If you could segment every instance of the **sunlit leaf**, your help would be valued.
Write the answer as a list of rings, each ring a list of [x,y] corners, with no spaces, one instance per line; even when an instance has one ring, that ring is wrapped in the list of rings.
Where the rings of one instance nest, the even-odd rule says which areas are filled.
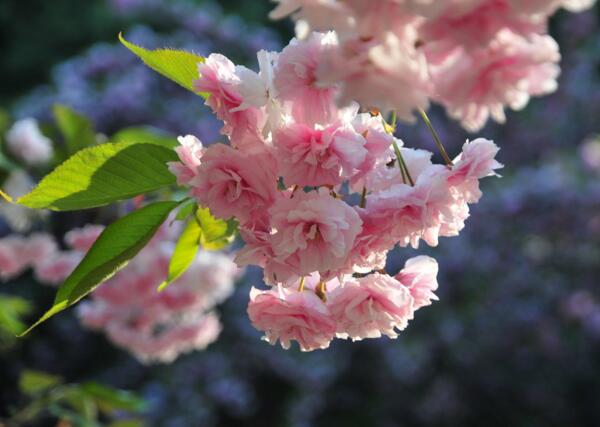
[[[121,218],[106,228],[95,242],[81,262],[66,280],[59,289],[52,307],[32,326],[21,335],[25,335],[35,327],[46,320],[77,302],[103,282],[107,280],[130,261],[149,241],[174,208],[178,205],[178,202],[154,202]]]
[[[78,152],[45,177],[34,190],[17,200],[17,204],[36,209],[45,208],[60,211],[76,210],[96,207],[150,192],[175,183],[175,178],[169,171],[166,163],[177,160],[177,154],[169,148],[151,143],[122,143],[108,143],[84,149]]]
[[[208,208],[199,208],[196,212],[196,219],[202,231],[200,242],[202,247],[207,250],[221,250],[233,242],[235,238],[235,234],[237,230],[237,224],[235,220],[229,220],[227,221],[213,217]]]
[[[168,278],[158,287],[159,291],[163,290],[171,283],[180,277],[189,267],[195,258],[197,254],[202,234],[202,230],[198,222],[194,219],[189,221],[181,235],[175,247],[174,252],[171,258],[168,270]]]
[[[193,87],[193,82],[198,79],[198,64],[204,62],[205,58],[201,56],[185,51],[169,49],[161,49],[149,50],[128,41],[119,33],[119,39],[121,43],[141,59],[148,66],[160,74],[179,84],[183,87],[197,94]]]

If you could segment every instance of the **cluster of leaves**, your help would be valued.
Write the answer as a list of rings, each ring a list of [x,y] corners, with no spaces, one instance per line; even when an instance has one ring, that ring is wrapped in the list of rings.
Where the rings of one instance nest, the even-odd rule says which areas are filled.
[[[56,211],[69,211],[97,208],[174,186],[177,182],[169,170],[166,163],[179,160],[174,150],[175,142],[172,138],[151,137],[143,128],[128,129],[115,135],[112,142],[95,144],[90,140],[93,131],[89,121],[64,107],[55,108],[55,117],[65,141],[63,152],[71,156],[42,179],[38,186],[29,193],[14,201],[4,195],[9,201],[31,209],[48,209]],[[236,223],[215,219],[207,209],[199,209],[191,200],[178,201],[155,201],[126,215],[107,227],[81,262],[59,289],[52,306],[25,334],[39,324],[77,302],[125,266],[149,241],[174,210],[181,207],[176,219],[187,221],[187,225],[177,245],[166,280],[159,289],[162,289],[182,274],[191,263],[200,245],[209,250],[219,250],[233,241],[236,231]],[[151,68],[189,90],[194,91],[192,83],[197,74],[197,64],[205,59],[189,52],[164,49],[148,50],[127,41],[120,35],[121,42]]]
[[[147,405],[145,401],[132,393],[111,388],[95,382],[87,382],[79,384],[67,384],[60,377],[37,371],[26,370],[21,375],[19,382],[19,390],[26,400],[24,407],[14,411],[11,417],[4,422],[9,427],[26,426],[43,419],[52,418],[58,420],[58,425],[78,427],[139,427],[143,425],[142,420],[133,416],[146,410]]]

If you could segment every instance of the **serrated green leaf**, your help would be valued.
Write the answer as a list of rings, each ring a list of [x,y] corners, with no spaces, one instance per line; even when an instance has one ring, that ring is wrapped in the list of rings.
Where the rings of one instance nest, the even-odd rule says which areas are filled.
[[[39,209],[45,208],[58,211],[78,210],[97,207],[153,191],[176,182],[175,178],[169,171],[166,163],[178,159],[174,151],[166,147],[150,143],[107,143],[81,150],[66,161],[45,177],[34,190],[17,200],[17,203],[30,208]]]
[[[120,390],[105,386],[101,384],[93,382],[88,382],[83,384],[79,387],[81,392],[94,399],[99,407],[103,412],[108,413],[119,410],[130,412],[139,412],[145,410],[147,406],[146,401],[130,392]]]
[[[196,212],[196,219],[202,231],[200,242],[202,247],[207,250],[220,250],[232,243],[235,238],[235,234],[237,230],[237,225],[236,221],[232,219],[227,221],[213,217],[208,208],[198,208]]]
[[[133,127],[122,129],[110,138],[112,142],[127,142],[131,143],[138,142],[152,143],[165,146],[165,147],[174,148],[178,146],[178,142],[176,137],[153,127],[149,126],[144,126],[142,127]]]
[[[119,219],[105,229],[87,253],[82,261],[61,286],[58,291],[53,305],[37,322],[19,336],[25,335],[38,325],[77,302],[103,282],[107,280],[130,261],[150,240],[173,209],[177,206],[178,202],[165,201],[153,203],[131,213]]]
[[[158,290],[162,291],[171,283],[179,278],[189,267],[195,258],[198,251],[202,234],[202,230],[196,220],[193,219],[188,222],[175,247],[174,252],[170,260],[167,279],[159,286]]]
[[[65,105],[57,104],[53,108],[53,114],[58,128],[64,139],[66,151],[65,152],[66,156],[72,155],[81,149],[94,145],[96,142],[96,136],[91,121],[86,117],[78,113]]]
[[[41,393],[62,384],[63,380],[58,376],[52,375],[42,372],[30,370],[26,370],[22,372],[19,381],[19,388],[22,393],[29,395],[33,395]]]
[[[148,66],[157,72],[196,94],[201,95],[194,90],[193,81],[198,79],[198,64],[204,62],[205,58],[201,56],[185,51],[169,49],[163,49],[149,50],[134,44],[126,40],[121,33],[119,37],[120,42],[142,60]]]

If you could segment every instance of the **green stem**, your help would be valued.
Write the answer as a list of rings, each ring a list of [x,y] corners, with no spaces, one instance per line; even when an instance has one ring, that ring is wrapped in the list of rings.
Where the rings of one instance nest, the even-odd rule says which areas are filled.
[[[396,155],[402,178],[404,184],[408,183],[412,186],[414,186],[414,182],[410,174],[396,141],[394,137],[392,144],[394,151]],[[395,132],[397,123],[397,115],[396,111],[393,111],[390,120],[389,128],[388,132],[393,136]],[[382,119],[385,127],[386,123],[385,120]]]
[[[390,125],[393,129],[395,133],[397,122],[397,112],[395,111],[393,111],[392,114],[390,121]]]
[[[394,151],[396,155],[404,184],[407,179],[411,186],[415,186],[414,180],[413,180],[407,167],[400,150],[395,140],[393,140],[393,145]]]
[[[443,145],[439,136],[435,130],[428,117],[425,111],[419,108],[419,112],[423,120],[424,121],[433,137],[438,149],[444,160],[447,166],[452,167],[453,163],[446,151]]]

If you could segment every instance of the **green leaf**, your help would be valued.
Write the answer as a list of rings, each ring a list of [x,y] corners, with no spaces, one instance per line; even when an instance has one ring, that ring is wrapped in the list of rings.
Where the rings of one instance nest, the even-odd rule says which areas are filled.
[[[66,148],[65,153],[67,157],[86,147],[93,146],[96,142],[96,138],[91,121],[86,117],[76,112],[72,109],[64,105],[56,104],[53,108],[53,112],[56,123],[64,139]]]
[[[177,206],[178,202],[165,201],[153,203],[131,213],[119,219],[104,230],[78,266],[65,281],[59,289],[55,298],[53,306],[33,325],[19,336],[25,335],[38,325],[77,302],[103,282],[107,280],[130,261],[150,240],[173,209]]]
[[[78,384],[75,384],[64,387],[61,391],[60,396],[60,401],[64,401],[66,403],[80,416],[87,421],[92,421],[98,418],[98,406],[94,398],[83,392]]]
[[[81,150],[66,161],[45,177],[33,191],[18,199],[17,203],[30,208],[39,209],[46,208],[58,211],[66,211],[93,208],[153,191],[176,182],[175,177],[169,172],[166,162],[178,160],[174,151],[165,147],[150,143],[123,143],[108,143]]]
[[[30,370],[25,370],[21,375],[19,381],[19,388],[23,394],[31,395],[35,395],[43,392],[62,384],[62,380],[60,377],[41,372]]]
[[[0,328],[11,335],[17,335],[25,329],[25,325],[21,322],[21,317],[30,313],[32,308],[30,303],[26,300],[19,297],[0,295]]]
[[[195,212],[197,208],[197,202],[193,199],[189,199],[186,201],[184,201],[175,218],[176,221],[182,221],[186,220],[189,216],[195,214]]]
[[[227,221],[213,217],[208,208],[199,208],[196,212],[196,219],[202,230],[202,235],[200,239],[200,242],[203,248],[207,250],[220,250],[232,243],[235,238],[235,234],[237,230],[237,223],[232,219]]]
[[[80,387],[81,391],[95,400],[97,405],[103,412],[108,413],[119,410],[130,412],[139,412],[144,411],[147,407],[147,402],[133,393],[108,387],[98,383],[93,382],[89,382],[81,385]]]
[[[202,234],[202,230],[196,220],[193,219],[188,222],[177,243],[170,261],[167,279],[159,286],[158,290],[161,291],[165,289],[168,285],[180,277],[189,267],[195,258],[197,254]]]
[[[121,33],[119,39],[121,43],[136,55],[148,66],[157,72],[196,94],[202,95],[197,93],[193,87],[193,82],[198,79],[198,64],[205,61],[204,57],[185,51],[169,49],[163,49],[149,50],[134,44],[126,40]]]
[[[110,138],[112,142],[127,142],[131,143],[140,142],[147,142],[165,146],[165,147],[174,148],[178,146],[178,142],[176,137],[172,135],[150,126],[144,126],[142,127],[133,127],[122,129]]]

